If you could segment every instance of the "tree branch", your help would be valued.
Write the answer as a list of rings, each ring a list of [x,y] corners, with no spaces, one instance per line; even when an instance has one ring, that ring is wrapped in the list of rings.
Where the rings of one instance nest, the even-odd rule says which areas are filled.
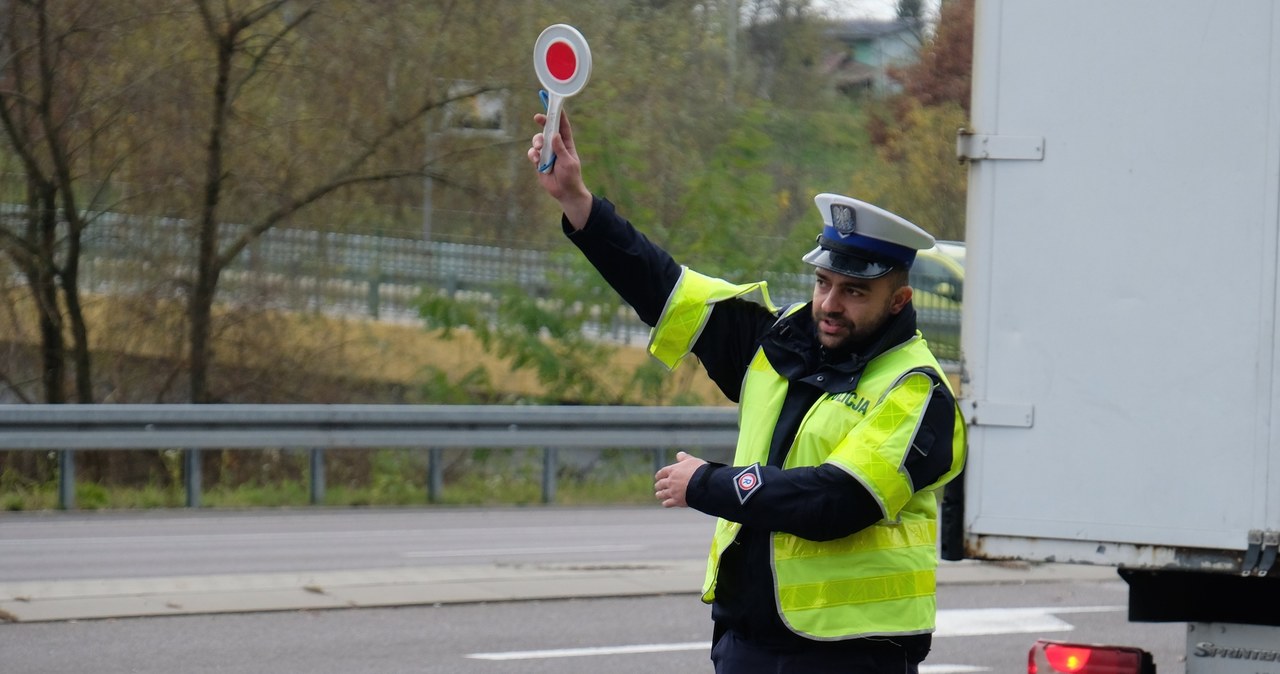
[[[234,85],[230,98],[234,100],[238,97],[240,89],[253,79],[268,56],[281,41],[304,21],[315,13],[314,8],[310,7],[293,20],[287,23],[285,27],[270,38],[269,42],[256,53],[252,55],[252,61],[247,73]],[[259,9],[263,15],[245,19],[251,25],[263,19],[284,3],[276,2]]]
[[[216,268],[220,270],[228,265],[253,241],[279,222],[309,204],[340,188],[355,184],[381,182],[408,177],[429,177],[443,184],[451,184],[443,175],[427,173],[425,165],[417,169],[394,169],[389,171],[364,175],[357,174],[360,168],[389,141],[420,120],[431,111],[453,101],[469,98],[498,88],[490,86],[478,86],[471,90],[439,101],[428,100],[402,120],[394,120],[368,144],[363,152],[353,158],[333,175],[332,179],[316,187],[266,216],[262,221],[246,230],[222,252],[217,257]]]
[[[22,404],[31,404],[35,401],[23,393],[22,389],[4,372],[0,370],[0,380],[11,393],[18,398]]]
[[[423,169],[399,169],[380,173],[361,175],[354,175],[338,178],[314,188],[303,195],[291,200],[286,204],[267,215],[262,221],[246,230],[219,255],[216,265],[218,269],[226,268],[247,246],[281,221],[335,191],[353,185],[390,181],[410,177],[425,177],[430,175],[434,179],[447,183],[449,182],[441,176],[430,174]]]
[[[40,253],[34,244],[26,239],[18,236],[6,228],[0,228],[0,244],[5,244],[10,250],[11,255],[16,251],[24,254],[28,258],[35,261],[40,260]],[[19,260],[15,257],[15,263]]]

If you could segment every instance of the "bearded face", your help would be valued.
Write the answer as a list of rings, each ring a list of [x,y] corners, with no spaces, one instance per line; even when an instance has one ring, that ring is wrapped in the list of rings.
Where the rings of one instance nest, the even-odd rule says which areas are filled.
[[[864,279],[842,275],[820,268],[816,272],[812,311],[819,342],[830,351],[853,351],[865,346],[893,315],[897,314],[911,297],[911,287],[899,285],[893,276],[888,276],[872,279]]]

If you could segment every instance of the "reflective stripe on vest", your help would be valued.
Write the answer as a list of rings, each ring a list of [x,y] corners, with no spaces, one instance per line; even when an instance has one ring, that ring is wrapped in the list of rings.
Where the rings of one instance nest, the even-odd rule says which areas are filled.
[[[846,538],[823,542],[809,541],[784,533],[773,533],[773,567],[780,615],[791,630],[811,638],[834,640],[864,636],[927,633],[933,630],[936,609],[935,592],[937,501],[940,487],[956,475],[963,465],[965,446],[963,420],[957,408],[951,470],[934,484],[913,487],[903,465],[936,379],[916,370],[931,370],[944,385],[950,386],[922,338],[917,337],[875,358],[867,366],[854,392],[823,395],[804,416],[783,468],[833,463],[856,477],[876,497],[887,518]],[[744,381],[740,413],[740,434],[734,465],[767,462],[770,441],[788,384],[758,349]],[[740,525],[720,519],[713,542],[704,585],[703,601],[713,601],[720,556],[740,531]]]
[[[777,309],[772,304],[767,291],[767,284],[763,281],[740,285],[730,283],[721,279],[706,276],[682,266],[682,273],[664,307],[657,324],[650,334],[649,352],[669,369],[674,369],[683,357],[689,353],[705,325],[715,303],[759,290],[768,311],[776,313]]]

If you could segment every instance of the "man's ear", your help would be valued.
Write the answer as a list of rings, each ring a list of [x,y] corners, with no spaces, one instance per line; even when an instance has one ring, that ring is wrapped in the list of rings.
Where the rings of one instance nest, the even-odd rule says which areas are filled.
[[[895,290],[892,299],[890,309],[891,313],[895,315],[899,313],[911,299],[913,295],[913,290],[911,286],[901,286]]]

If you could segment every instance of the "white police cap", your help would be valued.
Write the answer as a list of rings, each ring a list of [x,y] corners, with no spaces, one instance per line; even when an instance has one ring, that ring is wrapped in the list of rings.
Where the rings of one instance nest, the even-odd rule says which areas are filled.
[[[815,202],[824,220],[824,228],[818,238],[818,246],[803,257],[804,262],[844,275],[861,278],[878,278],[896,267],[910,268],[916,256],[916,251],[933,247],[935,239],[922,229],[902,217],[868,203],[837,194],[823,193],[815,196]]]

